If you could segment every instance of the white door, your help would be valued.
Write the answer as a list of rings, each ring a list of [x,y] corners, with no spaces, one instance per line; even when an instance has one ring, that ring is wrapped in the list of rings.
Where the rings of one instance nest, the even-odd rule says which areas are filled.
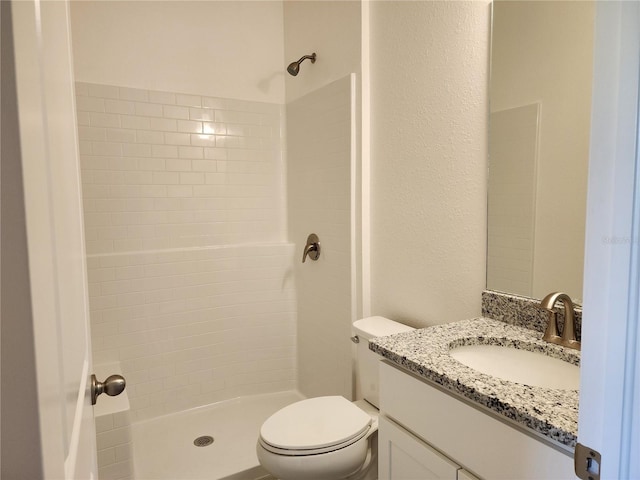
[[[87,291],[79,167],[77,149],[75,110],[68,3],[61,1],[18,0],[11,4],[14,41],[17,96],[24,189],[30,279],[41,439],[40,449],[44,478],[90,479],[97,478],[95,438],[95,427],[89,393],[91,365]]]
[[[640,306],[640,162],[638,155],[638,106],[640,82],[640,2],[613,1],[597,2],[596,11],[593,98],[587,214],[581,378],[578,442],[602,454],[600,474],[603,479],[640,479],[640,339],[638,321]],[[599,467],[592,465],[592,473]],[[586,462],[581,463],[584,473]]]

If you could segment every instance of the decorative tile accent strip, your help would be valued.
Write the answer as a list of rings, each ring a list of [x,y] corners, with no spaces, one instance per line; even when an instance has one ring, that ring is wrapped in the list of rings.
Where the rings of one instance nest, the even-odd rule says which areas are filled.
[[[489,290],[485,290],[482,294],[482,314],[483,316],[540,332],[544,332],[547,326],[548,320],[548,316],[546,312],[539,307],[540,301],[529,297],[526,297]],[[581,337],[582,307],[574,307],[574,312],[576,323],[576,335],[579,341]],[[561,332],[564,325],[564,309],[559,301],[556,307],[559,329]]]
[[[481,373],[453,359],[448,353],[453,346],[477,343],[489,343],[517,347],[527,345],[527,349],[532,349],[559,358],[567,358],[573,363],[579,363],[580,352],[567,350],[563,347],[542,341],[536,333],[528,329],[487,318],[476,318],[374,339],[370,342],[370,349],[400,366],[455,393],[460,395],[568,447],[575,447],[577,437],[578,403],[579,395],[577,390],[550,389],[511,382]]]

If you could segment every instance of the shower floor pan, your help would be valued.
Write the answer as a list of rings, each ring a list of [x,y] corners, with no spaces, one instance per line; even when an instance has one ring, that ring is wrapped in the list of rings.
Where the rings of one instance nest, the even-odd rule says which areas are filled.
[[[197,479],[242,480],[272,479],[260,466],[255,453],[255,447],[260,427],[267,418],[281,408],[303,398],[299,393],[290,391],[271,394],[264,394],[238,398],[145,421],[134,423],[132,427],[135,474],[137,480],[193,480]],[[213,437],[213,442],[208,439],[199,439],[196,443],[209,445],[198,447],[193,442],[204,436]]]

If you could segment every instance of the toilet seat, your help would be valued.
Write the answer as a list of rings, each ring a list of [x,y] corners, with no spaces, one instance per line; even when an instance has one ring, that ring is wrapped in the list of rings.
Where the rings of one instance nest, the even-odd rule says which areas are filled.
[[[368,432],[364,431],[359,435],[345,442],[316,449],[307,449],[299,450],[278,448],[270,445],[261,438],[259,440],[261,446],[266,450],[275,454],[287,456],[300,456],[315,455],[332,452],[333,451],[338,450],[351,445],[366,436]]]
[[[290,456],[301,456],[325,453],[346,447],[358,441],[366,436],[371,427],[372,417],[343,397],[337,396],[327,396],[308,399],[297,402],[286,407],[277,412],[264,422],[261,428],[259,442],[266,450],[276,454]]]

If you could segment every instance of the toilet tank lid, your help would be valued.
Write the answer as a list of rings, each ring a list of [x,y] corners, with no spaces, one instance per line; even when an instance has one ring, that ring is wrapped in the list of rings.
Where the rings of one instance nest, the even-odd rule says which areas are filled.
[[[353,323],[353,330],[356,335],[369,339],[375,337],[380,337],[415,330],[412,327],[402,324],[381,316],[373,316],[360,319]]]

